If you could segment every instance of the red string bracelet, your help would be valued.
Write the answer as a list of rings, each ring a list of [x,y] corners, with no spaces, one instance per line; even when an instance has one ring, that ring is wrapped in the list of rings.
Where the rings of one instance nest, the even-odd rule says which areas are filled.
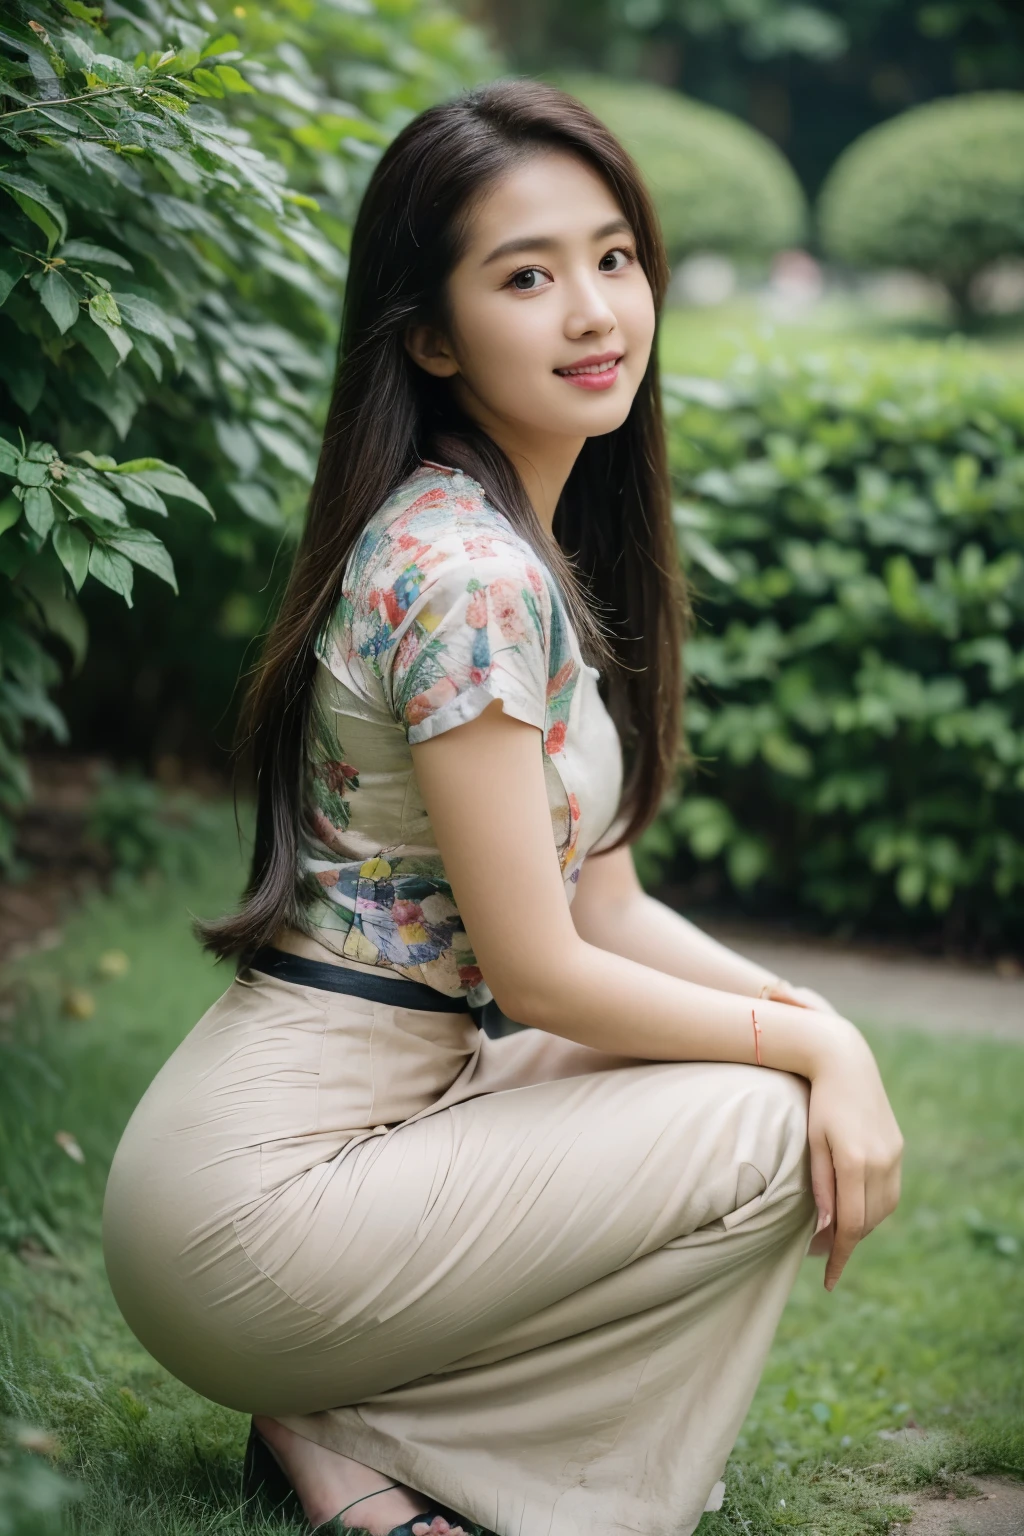
[[[760,1044],[761,1026],[758,1024],[754,1010],[752,1008],[751,1013],[755,1042],[755,1055],[757,1065],[763,1066],[760,1050]]]

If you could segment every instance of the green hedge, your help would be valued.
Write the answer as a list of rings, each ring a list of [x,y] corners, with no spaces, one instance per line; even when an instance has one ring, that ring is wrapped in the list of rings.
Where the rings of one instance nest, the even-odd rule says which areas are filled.
[[[741,361],[726,380],[667,379],[680,546],[695,589],[698,625],[687,651],[692,691],[686,720],[695,769],[640,848],[648,876],[709,864],[753,905],[782,904],[879,928],[945,927],[949,934],[990,943],[1019,942],[1024,916],[1024,381],[972,369],[954,349],[937,350],[934,362],[877,361],[860,355],[768,364]]]
[[[970,280],[984,265],[1000,257],[1024,255],[1024,93],[994,92],[967,95],[914,108],[864,134],[841,155],[820,193],[818,216],[823,244],[829,256],[856,267],[910,267],[944,281],[962,311],[970,309]]]
[[[802,191],[789,163],[772,142],[738,118],[648,82],[639,85],[601,76],[554,74],[553,81],[579,98],[619,136],[640,167],[655,199],[671,259],[678,260],[695,251],[715,251],[746,257],[761,257],[799,242],[804,232],[805,206]]]

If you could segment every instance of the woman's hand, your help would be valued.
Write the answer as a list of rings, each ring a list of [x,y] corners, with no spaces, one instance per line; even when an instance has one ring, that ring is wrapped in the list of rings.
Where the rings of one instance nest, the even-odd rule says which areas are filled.
[[[771,1000],[825,1013],[837,1014],[838,1010],[820,994],[808,987],[794,986],[789,981],[778,979],[766,994]]]
[[[819,1225],[809,1251],[828,1254],[824,1281],[826,1290],[833,1290],[856,1244],[894,1210],[899,1200],[903,1140],[870,1049],[857,1030],[843,1021],[844,1027],[829,1038],[812,1073],[808,1127],[813,1191],[819,1214]]]

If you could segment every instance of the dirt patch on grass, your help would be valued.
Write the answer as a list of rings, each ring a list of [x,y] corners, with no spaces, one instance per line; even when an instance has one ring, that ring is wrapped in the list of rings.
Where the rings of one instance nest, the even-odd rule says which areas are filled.
[[[924,1493],[900,1496],[900,1502],[909,1505],[914,1511],[912,1522],[893,1525],[890,1536],[1024,1536],[1024,1483],[996,1477],[975,1477],[970,1480],[977,1491],[973,1496],[959,1497],[952,1494]]]

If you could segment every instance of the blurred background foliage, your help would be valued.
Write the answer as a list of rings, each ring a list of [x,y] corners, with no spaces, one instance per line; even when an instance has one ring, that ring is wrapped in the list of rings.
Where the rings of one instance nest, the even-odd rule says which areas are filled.
[[[373,163],[394,132],[427,104],[494,73],[534,72],[578,92],[629,145],[654,190],[675,270],[662,336],[680,544],[698,605],[688,729],[698,766],[636,852],[642,874],[716,903],[989,949],[1019,945],[1024,867],[1024,682],[1022,678],[1024,435],[1020,364],[1024,279],[1024,17],[1002,0],[807,4],[753,0],[462,0],[461,9],[433,0],[106,0],[12,0],[0,28],[0,793],[11,868],[10,816],[31,792],[22,751],[61,741],[127,769],[91,818],[132,869],[156,865],[160,810],[133,770],[173,783],[203,767],[223,777],[239,689],[281,585],[311,475],[335,352],[351,220]]]
[[[917,107],[866,133],[841,155],[820,195],[821,237],[825,253],[853,267],[906,267],[944,283],[961,320],[971,320],[975,281],[989,263],[1024,253],[1024,93],[981,92]]]
[[[751,123],[781,146],[812,196],[841,151],[870,127],[915,104],[956,93],[991,88],[1019,89],[1024,75],[1024,13],[1016,0],[715,0],[466,0],[467,13],[490,25],[511,67],[530,73],[570,69],[649,80],[721,108]]]
[[[708,250],[746,258],[762,258],[800,242],[806,231],[806,206],[802,190],[787,160],[768,139],[731,115],[647,82],[621,82],[605,77],[567,74],[548,77],[583,101],[609,125],[636,160],[655,199],[670,259],[676,262],[693,253]]]

